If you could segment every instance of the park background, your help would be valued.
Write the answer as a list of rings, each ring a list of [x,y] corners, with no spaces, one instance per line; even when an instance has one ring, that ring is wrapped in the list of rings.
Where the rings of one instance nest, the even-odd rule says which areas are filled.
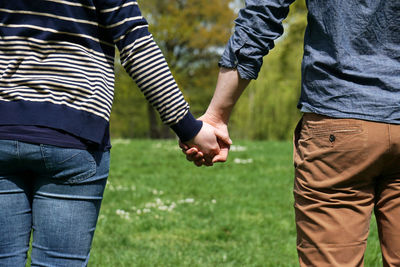
[[[218,63],[224,47],[233,31],[234,23],[239,8],[244,5],[241,1],[223,0],[148,0],[139,2],[140,7],[150,26],[150,30],[165,56],[172,72],[179,86],[190,105],[192,113],[196,116],[202,115],[211,99],[215,87],[218,71]],[[305,2],[301,0],[294,3],[291,8],[290,15],[285,21],[285,34],[276,42],[276,46],[265,59],[258,79],[252,82],[241,98],[234,110],[230,124],[230,133],[232,138],[237,139],[264,140],[289,140],[292,135],[292,131],[300,116],[296,106],[300,92],[300,71],[303,43],[303,38],[306,22],[306,9]],[[118,61],[116,67],[116,83],[115,98],[111,118],[111,133],[113,138],[171,138],[175,136],[168,127],[162,125],[155,110],[145,100],[140,91]]]
[[[89,266],[298,266],[292,192],[293,175],[291,137],[294,127],[301,116],[296,107],[300,92],[300,69],[307,12],[304,0],[297,0],[291,7],[289,16],[284,22],[285,34],[276,42],[276,46],[265,59],[257,80],[252,82],[235,107],[229,127],[234,144],[227,162],[210,168],[197,168],[185,160],[178,148],[176,138],[168,127],[163,126],[153,108],[148,105],[140,91],[117,60],[115,69],[116,75],[115,99],[111,118],[112,154],[111,171],[95,236]],[[218,62],[224,47],[232,32],[237,13],[244,4],[242,0],[141,0],[138,4],[150,25],[150,30],[166,57],[172,72],[191,107],[192,112],[198,117],[204,112],[212,96],[218,72]],[[376,227],[372,219],[370,238],[367,249],[365,266],[382,266]]]

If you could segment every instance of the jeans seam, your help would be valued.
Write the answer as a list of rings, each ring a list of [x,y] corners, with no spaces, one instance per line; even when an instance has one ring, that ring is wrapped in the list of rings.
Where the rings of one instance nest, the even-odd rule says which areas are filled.
[[[21,161],[20,153],[19,148],[19,143],[20,142],[16,141],[15,142],[16,155],[19,162]]]
[[[387,129],[388,127],[388,153],[390,154],[392,151],[392,142],[391,138],[392,140],[391,133],[391,126],[389,123]]]
[[[46,159],[45,146],[42,144],[40,144],[40,149],[42,157],[42,160],[46,169],[49,169],[49,167],[47,163],[46,164]]]

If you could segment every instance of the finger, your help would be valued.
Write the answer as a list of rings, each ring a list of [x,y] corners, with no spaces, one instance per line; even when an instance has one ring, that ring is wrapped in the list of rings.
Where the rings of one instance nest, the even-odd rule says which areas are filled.
[[[188,161],[196,161],[197,160],[196,155],[197,154],[193,154],[191,155],[187,155],[186,158]]]
[[[226,162],[229,152],[229,150],[227,149],[221,149],[220,153],[213,158],[212,161],[213,163],[222,162]]]
[[[218,154],[207,155],[207,153],[204,157],[204,162],[203,164],[207,166],[212,166],[213,164],[213,158]]]
[[[190,161],[194,161],[195,157],[195,156],[197,153],[194,149],[190,149],[188,150],[185,152],[184,152],[186,155],[186,159]]]
[[[202,158],[201,160],[197,161],[195,161],[195,164],[198,166],[203,166],[201,165],[208,166],[213,166],[213,165],[212,161]]]
[[[195,161],[199,161],[204,159],[204,157],[202,153],[200,152],[198,153],[194,155],[193,154],[193,158]]]
[[[194,161],[194,158],[192,156],[188,155],[186,155],[186,159],[189,161]]]
[[[204,153],[204,157],[205,157],[207,161],[208,158],[211,162],[211,160],[214,156],[219,154],[221,149],[221,147],[226,147],[227,145],[217,139],[216,138],[216,142],[214,144],[210,145],[210,148],[205,152]]]
[[[203,159],[204,158],[200,155],[196,154],[195,155],[187,156],[187,160],[192,161],[202,161]]]
[[[198,149],[194,147],[191,148],[183,152],[187,155],[193,155],[199,153]]]
[[[182,153],[186,155],[191,154],[194,152],[192,151],[188,152],[188,150],[181,149]]]
[[[212,161],[214,163],[222,162],[226,162],[227,158],[226,156],[218,155],[214,157]]]
[[[204,156],[203,156],[206,161],[211,162],[214,157],[220,153],[220,148],[218,147],[219,148],[212,149],[206,153],[204,153]]]
[[[223,131],[219,129],[215,129],[215,134],[217,137],[219,139],[224,142],[224,143],[228,145],[232,145],[232,141],[229,136],[229,134],[225,131]]]
[[[189,148],[190,147],[179,140],[179,147],[183,150],[188,150]]]
[[[194,164],[199,167],[201,167],[204,163],[204,159],[198,161],[194,161]]]
[[[187,151],[186,152],[185,154],[189,156],[199,158],[203,158],[204,156],[203,152],[199,151],[196,149],[191,150],[191,149]]]
[[[210,167],[208,166],[213,166],[213,162],[206,161],[205,160],[204,165]]]
[[[204,157],[202,152],[195,152],[198,150],[195,150],[191,151],[191,153],[187,153],[186,152],[186,156],[187,160],[192,161],[199,161],[203,159],[203,157]],[[189,150],[187,151],[189,152]]]

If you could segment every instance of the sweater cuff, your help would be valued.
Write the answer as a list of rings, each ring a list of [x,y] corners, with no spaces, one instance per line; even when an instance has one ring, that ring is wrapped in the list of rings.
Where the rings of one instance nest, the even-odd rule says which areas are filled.
[[[196,136],[202,128],[203,122],[199,120],[196,120],[189,110],[186,115],[177,123],[171,126],[171,128],[177,135],[182,142],[185,142],[190,140]]]

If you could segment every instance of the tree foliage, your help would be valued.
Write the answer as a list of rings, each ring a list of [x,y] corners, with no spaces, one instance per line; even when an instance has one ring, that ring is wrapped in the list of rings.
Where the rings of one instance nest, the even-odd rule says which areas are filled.
[[[140,2],[142,11],[148,19],[151,31],[162,50],[175,77],[186,98],[192,104],[192,111],[198,115],[203,112],[212,95],[213,90],[215,83],[217,70],[217,63],[219,59],[219,52],[225,45],[230,36],[232,30],[235,14],[231,8],[229,8],[230,0],[220,0],[216,1],[202,0],[146,0]]]

